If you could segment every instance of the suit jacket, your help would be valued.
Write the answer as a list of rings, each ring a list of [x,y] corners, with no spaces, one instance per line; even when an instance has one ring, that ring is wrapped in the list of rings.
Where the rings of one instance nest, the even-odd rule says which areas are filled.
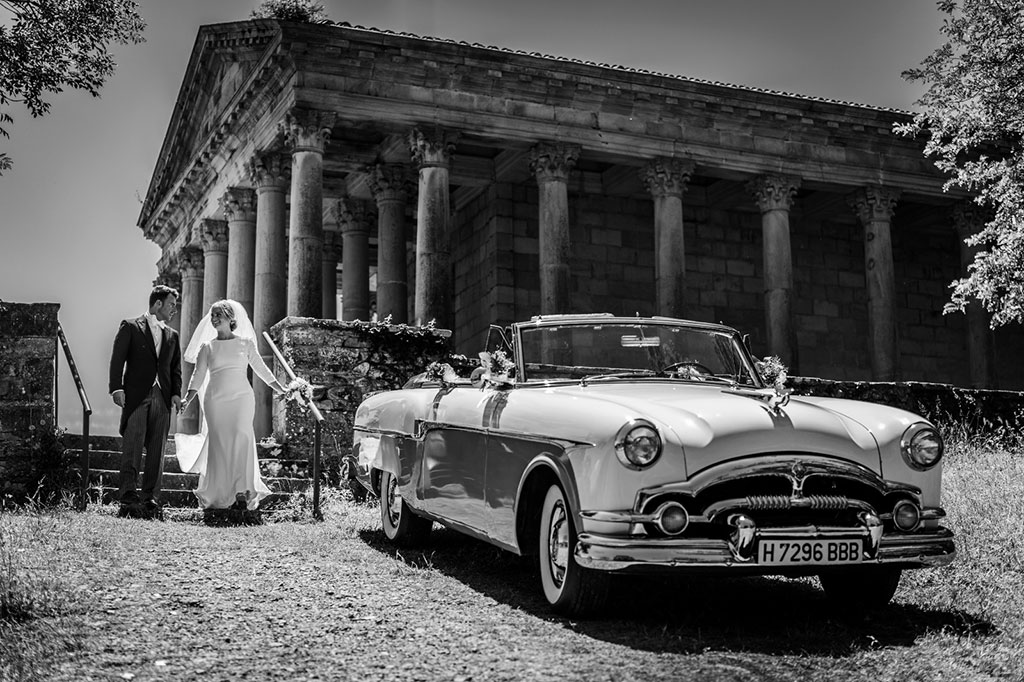
[[[125,390],[125,401],[120,422],[119,433],[123,435],[128,418],[147,396],[154,382],[158,377],[162,395],[169,410],[172,396],[181,395],[182,376],[181,371],[181,354],[177,332],[168,327],[162,327],[161,352],[157,357],[155,343],[144,315],[135,319],[122,321],[114,341],[109,373],[109,391]]]

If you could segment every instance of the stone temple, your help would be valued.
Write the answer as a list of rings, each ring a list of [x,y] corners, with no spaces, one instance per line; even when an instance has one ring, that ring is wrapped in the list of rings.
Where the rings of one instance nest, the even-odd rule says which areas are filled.
[[[910,118],[905,112],[478,45],[350,26],[254,20],[200,28],[137,225],[160,248],[159,279],[182,290],[180,332],[186,340],[212,301],[228,296],[245,304],[260,332],[287,316],[434,323],[452,330],[454,350],[471,355],[481,350],[488,327],[539,314],[596,312],[672,316],[727,323],[749,333],[755,355],[778,354],[796,375],[855,380],[922,380],[985,388],[1024,388],[1024,362],[993,364],[1024,341],[1020,328],[990,331],[984,310],[943,316],[949,286],[973,256],[962,240],[984,221],[967,196],[943,192],[943,177],[922,154],[923,142],[895,136],[892,125]],[[257,435],[270,432],[270,394],[257,382]]]

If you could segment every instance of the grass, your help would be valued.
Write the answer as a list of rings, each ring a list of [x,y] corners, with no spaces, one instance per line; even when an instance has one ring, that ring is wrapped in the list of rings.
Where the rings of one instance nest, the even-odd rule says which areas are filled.
[[[427,548],[396,550],[383,539],[375,507],[355,504],[334,490],[324,490],[324,523],[315,523],[301,498],[268,514],[264,526],[210,528],[198,512],[179,512],[165,523],[116,519],[111,508],[95,506],[86,514],[32,508],[0,514],[0,680],[149,679],[339,679],[653,679],[930,681],[934,680],[1024,680],[1024,564],[1019,526],[1024,514],[1024,442],[1008,431],[980,439],[953,432],[944,466],[944,506],[957,539],[958,559],[948,567],[907,572],[892,607],[860,619],[833,613],[812,579],[619,580],[608,617],[576,622],[552,616],[539,596],[533,564],[447,530],[436,530]]]

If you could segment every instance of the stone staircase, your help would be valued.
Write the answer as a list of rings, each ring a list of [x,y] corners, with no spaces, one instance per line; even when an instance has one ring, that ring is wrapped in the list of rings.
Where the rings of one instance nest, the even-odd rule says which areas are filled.
[[[261,508],[268,510],[287,502],[292,495],[306,492],[311,486],[311,467],[307,459],[287,459],[287,448],[279,446],[270,449],[257,443],[257,453],[261,476],[273,493],[262,501]],[[90,435],[90,501],[95,503],[101,499],[105,502],[109,502],[118,488],[121,451],[121,438],[117,436],[102,436]],[[173,437],[170,437],[165,448],[161,498],[165,508],[198,508],[198,501],[192,491],[198,486],[198,474],[183,473],[178,464]],[[66,448],[76,455],[81,451],[81,435],[69,434],[65,438]]]

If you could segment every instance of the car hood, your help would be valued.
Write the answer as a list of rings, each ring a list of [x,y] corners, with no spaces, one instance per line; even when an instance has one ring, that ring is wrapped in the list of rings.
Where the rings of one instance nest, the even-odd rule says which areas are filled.
[[[649,419],[666,432],[664,437],[682,446],[689,476],[723,461],[767,453],[806,453],[836,457],[857,463],[881,475],[879,446],[867,427],[817,399],[809,400],[793,395],[785,406],[772,406],[770,399],[776,395],[772,389],[747,389],[705,384],[648,382],[614,384],[594,382],[586,386],[575,385],[556,390],[574,397],[627,409],[636,416]]]

